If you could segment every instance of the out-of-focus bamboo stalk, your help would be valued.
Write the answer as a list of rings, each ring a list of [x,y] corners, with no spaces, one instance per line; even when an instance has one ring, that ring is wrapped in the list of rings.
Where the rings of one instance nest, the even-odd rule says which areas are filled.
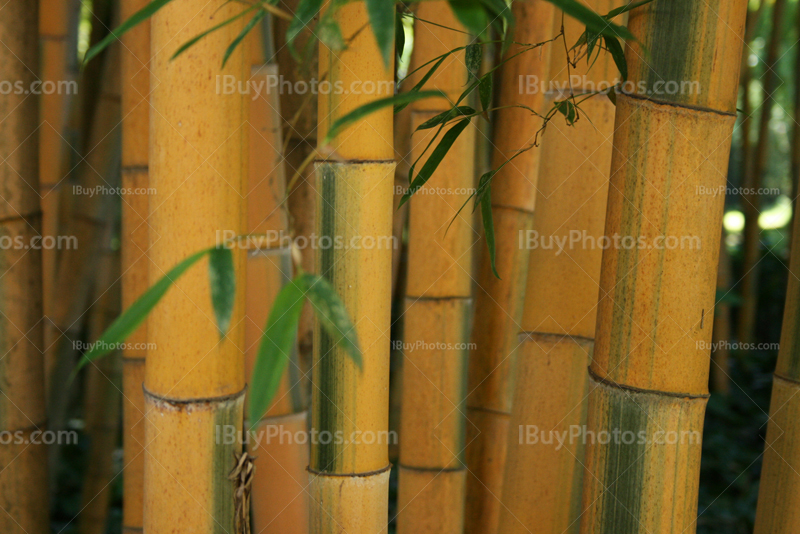
[[[493,273],[485,242],[480,245],[482,253],[478,271],[472,339],[473,348],[469,361],[467,412],[466,462],[469,472],[467,476],[465,530],[469,534],[494,534],[498,526],[508,430],[513,391],[514,350],[519,343],[529,252],[518,245],[520,233],[530,231],[532,226],[541,149],[533,148],[518,156],[495,175],[491,192],[499,279]],[[527,75],[543,80],[549,74],[550,48],[530,51],[511,59],[500,67],[498,108],[520,104],[539,112],[543,112],[544,92],[537,86],[534,91],[519,91],[520,80],[528,80]],[[510,107],[496,112],[493,144],[492,167],[498,168],[518,151],[533,144],[537,131],[542,127],[542,119],[526,110]],[[519,43],[539,43],[553,37],[553,6],[542,0],[526,0],[512,3],[512,11],[516,24],[514,40]],[[519,45],[513,45],[505,55],[509,58],[519,52]]]
[[[730,351],[729,344],[731,340],[731,314],[730,305],[724,301],[717,301],[714,312],[713,341],[713,351],[711,355],[711,384],[714,392],[726,395],[730,392]],[[717,294],[727,297],[732,290],[731,283],[731,270],[730,259],[725,242],[723,229],[723,237],[720,243],[719,265],[717,276]]]
[[[42,299],[42,257],[40,248],[5,246],[0,251],[0,292],[3,312],[0,316],[0,381],[2,385],[0,428],[4,435],[22,434],[26,439],[0,444],[0,532],[11,534],[44,534],[49,532],[48,508],[47,449],[40,433],[37,440],[34,433],[46,430],[43,364]],[[0,234],[11,243],[18,239],[27,245],[34,244],[42,229],[38,175],[38,99],[34,96],[4,91],[0,96],[0,179],[3,191],[0,213]],[[4,79],[18,81],[28,88],[37,78],[35,72],[39,57],[37,0],[21,0],[5,4],[0,22],[0,61]]]
[[[220,236],[242,234],[246,224],[243,199],[248,175],[248,119],[244,93],[217,94],[214,81],[217,76],[232,76],[242,83],[249,79],[250,67],[245,50],[240,45],[230,56],[225,67],[221,67],[225,50],[243,29],[242,17],[205,37],[177,59],[169,59],[181,45],[199,33],[240,13],[244,7],[236,3],[220,5],[202,0],[174,0],[151,17],[151,73],[149,159],[150,196],[149,283],[154,285],[168,270],[191,255],[216,244],[221,246]],[[147,357],[144,388],[145,400],[144,533],[165,534],[177,530],[199,534],[235,531],[236,515],[241,514],[230,476],[242,444],[238,439],[222,439],[222,433],[237,435],[242,431],[244,395],[244,285],[238,275],[233,313],[227,334],[220,339],[211,304],[207,258],[183,274],[153,310],[147,324]],[[245,256],[240,248],[233,249],[235,273],[243,273]]]

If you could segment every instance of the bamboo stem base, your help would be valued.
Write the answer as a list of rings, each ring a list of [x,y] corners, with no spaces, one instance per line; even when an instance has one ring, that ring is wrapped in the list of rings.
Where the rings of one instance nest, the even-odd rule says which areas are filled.
[[[466,468],[443,470],[422,470],[405,467],[401,465],[399,469],[399,482],[397,529],[398,533],[421,534],[462,534],[464,526],[464,512],[466,477]]]
[[[383,470],[372,474],[335,475],[331,476],[309,470],[309,480],[311,511],[311,531],[320,534],[378,534],[386,532],[388,521],[388,507],[390,467],[388,466]]]

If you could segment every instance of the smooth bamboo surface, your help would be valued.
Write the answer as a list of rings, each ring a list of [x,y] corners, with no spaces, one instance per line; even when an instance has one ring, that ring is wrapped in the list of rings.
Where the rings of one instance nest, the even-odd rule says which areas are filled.
[[[0,506],[5,511],[0,517],[0,531],[11,534],[43,534],[49,532],[48,509],[47,470],[47,449],[39,437],[39,444],[28,443],[34,432],[46,430],[43,363],[42,300],[42,255],[40,249],[5,247],[0,253],[0,291],[3,296],[3,312],[0,320],[3,394],[0,400],[0,431],[13,433],[18,431],[26,438],[20,444],[16,439],[0,447]],[[38,191],[38,142],[35,133],[39,124],[38,98],[10,92],[0,96],[0,179],[3,201],[0,205],[0,217],[3,235],[27,243],[41,232],[42,225]],[[0,69],[6,79],[19,80],[27,86],[37,79],[35,74],[39,56],[37,0],[27,0],[7,4],[0,20]]]
[[[492,208],[495,228],[496,266],[500,279],[494,276],[485,243],[480,244],[481,250],[475,300],[475,316],[472,338],[473,348],[469,360],[467,415],[466,463],[469,471],[466,490],[465,531],[469,534],[494,534],[498,526],[508,430],[513,391],[514,350],[518,344],[518,334],[522,317],[529,252],[519,246],[519,234],[532,229],[541,149],[533,148],[517,157],[494,176],[492,184]],[[520,79],[543,79],[548,75],[550,62],[550,45],[531,51],[511,59],[500,68],[498,107],[521,104],[542,113],[545,93],[537,84],[534,91],[520,93]],[[520,150],[533,144],[536,133],[542,126],[542,119],[521,108],[498,109],[495,121],[498,126],[494,130],[492,168],[498,168]],[[513,2],[512,10],[516,23],[514,40],[519,43],[535,44],[551,39],[553,32],[553,5],[543,0]],[[512,45],[506,54],[508,58],[519,52],[520,46]]]
[[[586,508],[581,520],[581,531],[604,534],[676,531],[695,533],[702,429],[707,394],[718,256],[724,196],[697,194],[702,189],[714,191],[724,187],[735,111],[746,1],[716,1],[705,3],[659,0],[630,12],[629,28],[639,41],[631,41],[626,54],[631,80],[655,90],[655,82],[699,81],[701,89],[642,95],[618,95],[611,179],[605,234],[627,236],[644,246],[613,246],[604,251],[595,350],[590,368],[588,432],[631,432],[635,440],[619,438],[587,443],[583,498]],[[645,62],[643,47],[650,52]]]
[[[127,310],[149,286],[148,276],[149,264],[147,253],[149,246],[148,199],[149,175],[148,164],[150,69],[150,21],[146,20],[122,36],[120,49],[121,59],[122,153],[122,273],[122,307]],[[147,336],[147,321],[127,339],[127,346],[123,351],[123,457],[125,467],[123,477],[123,534],[140,533],[143,517],[144,423],[145,407],[143,389]],[[125,20],[147,4],[147,0],[121,0],[120,5],[120,19]]]
[[[242,430],[244,392],[244,284],[239,281],[230,329],[220,340],[211,304],[207,258],[181,276],[151,313],[147,327],[148,350],[145,377],[145,444],[144,531],[153,534],[172,532],[179,524],[182,531],[199,533],[234,532],[234,486],[228,478],[242,445],[235,435]],[[192,254],[221,242],[222,232],[242,233],[246,225],[242,200],[247,181],[248,155],[242,148],[248,144],[247,110],[241,94],[217,94],[215,76],[231,75],[246,81],[251,70],[242,46],[235,51],[222,69],[224,50],[243,28],[241,19],[205,37],[176,60],[169,60],[176,49],[190,38],[241,11],[241,7],[230,3],[221,7],[196,0],[175,0],[151,18],[151,74],[149,160],[151,188],[149,216],[150,225],[149,282],[153,284],[177,263]],[[236,273],[242,273],[244,255],[242,249],[233,248]],[[235,439],[225,439],[230,431]]]

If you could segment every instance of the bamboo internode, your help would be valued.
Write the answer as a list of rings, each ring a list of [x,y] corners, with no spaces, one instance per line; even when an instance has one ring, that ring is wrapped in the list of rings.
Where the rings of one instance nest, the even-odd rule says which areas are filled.
[[[216,94],[215,76],[233,75],[238,80],[248,80],[251,69],[240,46],[221,69],[224,51],[242,30],[243,23],[236,21],[204,38],[175,60],[170,59],[179,46],[204,30],[241,12],[241,7],[230,3],[221,7],[196,0],[175,0],[160,10],[151,20],[151,77],[149,161],[150,169],[150,257],[149,280],[151,286],[178,262],[203,249],[221,243],[220,233],[241,234],[245,226],[243,202],[248,166],[247,144],[249,131],[243,94]],[[234,488],[228,476],[234,466],[234,455],[242,449],[239,439],[225,439],[231,429],[236,436],[242,430],[244,391],[243,311],[244,303],[243,283],[238,282],[231,326],[225,337],[220,338],[212,309],[206,258],[180,278],[151,313],[147,326],[148,349],[145,376],[145,455],[144,531],[153,534],[172,532],[176,528],[197,533],[234,532]],[[241,249],[233,249],[236,273],[242,272],[244,258]]]
[[[699,81],[701,89],[618,95],[612,167],[605,232],[606,236],[626,236],[647,246],[613,246],[604,251],[595,349],[590,369],[588,430],[595,432],[632,432],[637,439],[612,439],[587,443],[583,499],[586,507],[581,524],[582,531],[596,533],[681,531],[694,533],[696,524],[702,425],[706,405],[717,266],[724,197],[698,194],[698,189],[717,190],[725,186],[731,134],[735,119],[738,75],[746,9],[745,0],[698,3],[687,0],[658,0],[630,12],[629,28],[638,41],[631,41],[626,56],[631,81],[655,89],[657,83]]]

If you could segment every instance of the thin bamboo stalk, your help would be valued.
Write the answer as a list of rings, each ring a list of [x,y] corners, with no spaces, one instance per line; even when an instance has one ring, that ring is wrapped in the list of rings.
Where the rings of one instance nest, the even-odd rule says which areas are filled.
[[[247,201],[247,232],[253,234],[267,234],[267,240],[259,240],[249,248],[247,262],[247,290],[245,304],[245,364],[246,378],[251,376],[263,329],[277,294],[292,274],[290,250],[282,241],[288,234],[287,212],[282,202],[285,197],[286,182],[282,156],[282,138],[279,93],[274,89],[250,100],[250,140],[249,149],[250,171]],[[248,423],[247,428],[255,432],[258,439],[251,444],[250,451],[256,459],[252,495],[253,525],[256,532],[267,534],[303,534],[308,532],[308,505],[306,492],[308,456],[306,399],[300,383],[301,372],[296,352],[292,353],[275,401],[261,421]],[[254,31],[251,37],[251,78],[259,80],[274,79],[279,73],[277,63],[265,63],[262,32]]]
[[[46,430],[42,349],[42,254],[38,248],[4,247],[0,254],[0,290],[3,312],[0,316],[0,350],[3,355],[0,368],[3,393],[0,403],[0,429],[4,433],[20,432],[25,438],[0,446],[0,506],[5,512],[0,515],[0,531],[12,534],[44,534],[49,532],[48,505],[46,447],[39,436],[38,442],[30,443],[33,433]],[[35,133],[38,126],[38,99],[11,91],[0,95],[0,177],[4,200],[0,206],[0,217],[3,237],[28,243],[40,233],[42,225],[38,191],[38,142]],[[5,79],[18,80],[27,87],[38,78],[30,67],[38,65],[38,6],[36,0],[7,3],[0,21],[0,61]]]
[[[749,179],[743,199],[743,210],[745,214],[745,225],[743,235],[743,250],[742,301],[739,334],[740,340],[744,343],[751,343],[755,335],[755,324],[758,305],[758,283],[761,243],[759,220],[761,202],[759,190],[766,170],[769,154],[769,141],[770,135],[769,124],[775,99],[773,95],[778,88],[779,80],[776,70],[779,53],[781,30],[785,9],[786,0],[776,0],[772,5],[772,29],[767,49],[765,69],[763,77],[763,98],[758,129],[758,137],[753,156],[753,168],[747,175]]]
[[[523,234],[518,246],[526,250],[529,263],[522,324],[515,344],[506,346],[516,363],[510,420],[507,424],[508,447],[503,482],[499,532],[515,534],[532,531],[550,534],[577,533],[582,486],[584,449],[579,441],[565,441],[560,448],[551,436],[567,434],[586,422],[586,369],[593,349],[602,248],[594,245],[603,235],[612,147],[614,107],[607,97],[598,95],[581,103],[581,117],[572,128],[559,119],[552,121],[542,139],[536,206],[531,231]],[[557,40],[552,46],[549,81],[557,87],[570,86],[576,98],[616,75],[611,57],[602,52],[591,68],[582,60],[574,70],[567,67],[564,43]],[[567,42],[573,43],[584,29],[581,24],[555,11],[553,26],[560,27],[563,22]],[[609,0],[595,0],[585,4],[599,12],[606,12],[620,4]],[[555,100],[563,100],[570,95],[569,91],[550,90],[547,95],[548,109]],[[586,87],[569,81],[570,74],[586,80]]]
[[[725,186],[732,129],[735,121],[737,89],[747,0],[698,2],[687,0],[657,0],[630,12],[629,29],[635,38],[626,52],[630,80],[655,90],[655,83],[699,82],[700,90],[665,91],[647,96],[618,94],[613,155],[605,235],[620,236],[621,244],[604,250],[595,349],[591,363],[587,431],[598,437],[587,442],[581,532],[601,534],[660,532],[695,532],[703,419],[708,396],[709,356],[715,298],[715,285],[724,201],[723,195],[698,194],[700,188],[714,192]]]
[[[478,240],[469,210],[464,210],[447,229],[459,209],[467,200],[475,179],[474,172],[475,127],[470,125],[452,147],[430,180],[410,201],[408,259],[404,313],[402,404],[397,524],[399,533],[427,533],[454,534],[463,532],[466,473],[464,464],[467,345],[472,303],[472,248]],[[412,69],[453,49],[467,45],[471,39],[457,20],[448,2],[436,1],[417,5]],[[424,88],[441,90],[455,103],[467,82],[464,50],[447,58]],[[450,108],[445,99],[419,100],[410,106],[411,133],[425,121]],[[412,136],[410,152],[412,161],[419,157],[434,135],[435,128]],[[423,68],[412,76],[413,83],[428,70]],[[445,27],[434,26],[423,21],[432,21]]]
[[[494,276],[488,254],[482,254],[478,271],[472,344],[474,348],[469,358],[466,462],[469,472],[467,479],[465,532],[491,534],[497,531],[501,505],[501,494],[513,390],[514,350],[517,346],[523,307],[529,252],[518,245],[520,233],[532,230],[541,149],[533,148],[520,155],[493,177],[492,206],[495,228],[498,278]],[[544,52],[528,52],[511,59],[500,68],[498,108],[521,104],[538,111],[543,111],[545,93],[538,82],[548,76],[551,55],[547,47]],[[498,168],[518,151],[533,144],[536,133],[542,126],[542,119],[517,107],[497,111],[493,143],[492,168]],[[512,11],[516,24],[514,40],[519,43],[540,43],[553,37],[553,4],[540,0],[513,2]],[[535,80],[534,90],[519,91],[520,81]],[[509,47],[506,57],[519,53],[519,46]]]
[[[86,434],[90,440],[89,459],[82,495],[83,504],[80,514],[80,533],[85,534],[103,534],[106,530],[114,477],[113,454],[118,445],[122,364],[119,352],[115,352],[88,367],[85,394],[85,408]],[[120,272],[119,249],[115,250],[112,244],[114,225],[113,218],[108,223],[103,240],[104,244],[98,261],[98,275],[93,294],[93,302],[89,324],[90,339],[95,342],[120,313],[120,287],[118,283]]]
[[[238,283],[230,331],[220,340],[212,311],[207,264],[187,271],[151,313],[147,326],[148,351],[145,373],[145,400],[144,531],[153,534],[173,532],[178,524],[181,531],[201,533],[235,532],[235,490],[228,476],[241,449],[241,440],[223,437],[242,430],[245,387],[243,341],[244,284]],[[248,143],[247,112],[243,94],[215,94],[215,77],[228,75],[246,81],[250,70],[243,47],[238,47],[222,69],[224,51],[242,30],[243,22],[232,23],[204,38],[177,59],[169,60],[179,46],[199,33],[239,13],[242,7],[235,4],[217,5],[200,0],[174,0],[151,18],[151,71],[149,161],[151,195],[149,217],[151,223],[149,281],[152,285],[179,261],[214,244],[225,231],[240,235],[246,226],[242,200],[246,184],[249,158],[243,148]],[[243,251],[234,248],[234,263],[237,274],[243,270]]]
[[[317,233],[321,239],[375,239],[376,246],[353,249],[332,247],[317,251],[317,273],[326,277],[336,290],[355,325],[363,356],[363,369],[359,370],[342,348],[335,345],[317,324],[314,331],[314,366],[311,417],[312,440],[309,466],[311,503],[310,531],[315,534],[373,534],[386,528],[388,520],[389,463],[387,455],[390,309],[391,295],[391,247],[377,245],[391,240],[392,224],[392,190],[394,169],[392,136],[393,124],[392,109],[386,108],[368,116],[334,138],[329,145],[342,159],[316,162],[317,217]],[[319,138],[324,139],[333,121],[359,106],[391,94],[393,87],[392,69],[385,66],[372,33],[362,29],[369,26],[365,3],[359,1],[341,5],[334,16],[349,47],[334,53],[320,43],[319,65],[320,77],[350,88],[353,82],[374,83],[375,91],[319,94]],[[364,435],[371,435],[372,439],[360,439]],[[332,439],[339,434],[343,440]]]
[[[730,393],[730,352],[729,343],[731,339],[731,314],[730,305],[726,302],[717,302],[715,306],[713,333],[714,347],[711,357],[712,361],[711,372],[711,384],[714,392],[726,395]],[[726,295],[732,290],[730,257],[725,242],[723,229],[723,237],[720,243],[719,263],[716,288],[718,293]]]
[[[786,534],[797,532],[800,527],[800,486],[796,472],[800,467],[800,449],[797,422],[800,418],[800,398],[797,394],[800,387],[800,339],[798,325],[800,317],[800,285],[797,278],[800,273],[800,218],[796,217],[792,237],[790,269],[778,359],[775,371],[760,485],[754,532],[756,534]]]
[[[149,264],[146,254],[149,247],[148,198],[147,189],[149,185],[148,160],[150,69],[150,21],[146,20],[122,36],[121,57],[122,155],[122,182],[123,186],[122,205],[122,303],[125,310],[147,289]],[[141,531],[143,518],[144,427],[145,405],[142,385],[144,381],[147,338],[147,321],[128,338],[122,354],[123,362],[123,502],[123,534],[134,534]],[[125,20],[147,4],[147,0],[121,0],[120,5],[121,19]]]

